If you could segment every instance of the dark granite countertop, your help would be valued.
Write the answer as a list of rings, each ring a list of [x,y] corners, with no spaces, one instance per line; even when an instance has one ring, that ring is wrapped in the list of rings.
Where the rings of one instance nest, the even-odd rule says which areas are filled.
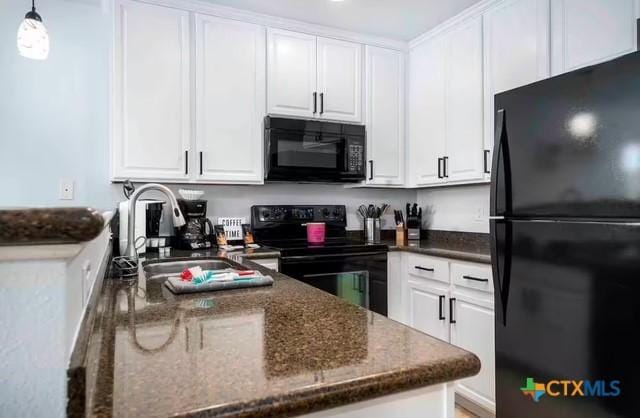
[[[491,260],[488,234],[462,232],[442,231],[431,230],[422,232],[423,239],[403,245],[396,245],[395,240],[383,240],[382,242],[388,245],[390,251],[402,251],[466,261],[491,264]]]
[[[27,245],[50,244],[68,244],[89,241],[98,236],[105,226],[106,220],[101,213],[93,209],[84,207],[68,208],[58,207],[56,208],[33,208],[0,210],[0,245]]]
[[[160,281],[140,279],[129,283],[118,280],[105,280],[85,358],[88,415],[152,417],[181,416],[268,417],[293,416],[474,375],[479,371],[480,363],[475,355],[283,275],[265,269],[240,256],[230,256],[247,266],[272,275],[276,281],[272,287],[195,294],[176,296],[166,289]],[[265,256],[269,250],[261,250],[251,257]]]

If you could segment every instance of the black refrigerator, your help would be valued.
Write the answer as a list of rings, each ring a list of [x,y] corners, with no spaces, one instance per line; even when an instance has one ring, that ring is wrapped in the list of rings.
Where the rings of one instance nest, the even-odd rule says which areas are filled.
[[[640,53],[633,53],[609,62],[568,73],[496,95],[495,100],[495,137],[490,199],[490,233],[495,294],[496,360],[496,398],[497,418],[574,418],[640,417],[640,346],[635,343],[640,332]]]

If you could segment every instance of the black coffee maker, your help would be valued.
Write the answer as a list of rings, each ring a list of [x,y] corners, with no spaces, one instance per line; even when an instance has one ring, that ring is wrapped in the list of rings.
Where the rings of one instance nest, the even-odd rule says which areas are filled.
[[[214,229],[212,223],[206,216],[207,204],[207,200],[192,200],[178,199],[178,203],[186,222],[184,226],[176,228],[176,240],[175,247],[179,249],[192,250],[213,248],[214,239]]]

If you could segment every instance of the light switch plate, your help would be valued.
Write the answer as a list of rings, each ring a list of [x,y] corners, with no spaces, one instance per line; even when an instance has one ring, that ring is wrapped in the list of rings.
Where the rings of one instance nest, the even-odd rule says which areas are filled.
[[[61,179],[59,185],[59,200],[74,200],[74,181],[70,179]]]

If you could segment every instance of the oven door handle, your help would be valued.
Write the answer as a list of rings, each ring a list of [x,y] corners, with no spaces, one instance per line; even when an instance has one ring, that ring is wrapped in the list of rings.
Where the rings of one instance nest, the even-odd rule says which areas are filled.
[[[308,261],[321,260],[331,258],[344,258],[358,256],[365,256],[386,255],[388,251],[383,251],[379,252],[359,252],[355,253],[335,254],[318,255],[310,256],[294,256],[280,257],[281,262],[292,261]]]

